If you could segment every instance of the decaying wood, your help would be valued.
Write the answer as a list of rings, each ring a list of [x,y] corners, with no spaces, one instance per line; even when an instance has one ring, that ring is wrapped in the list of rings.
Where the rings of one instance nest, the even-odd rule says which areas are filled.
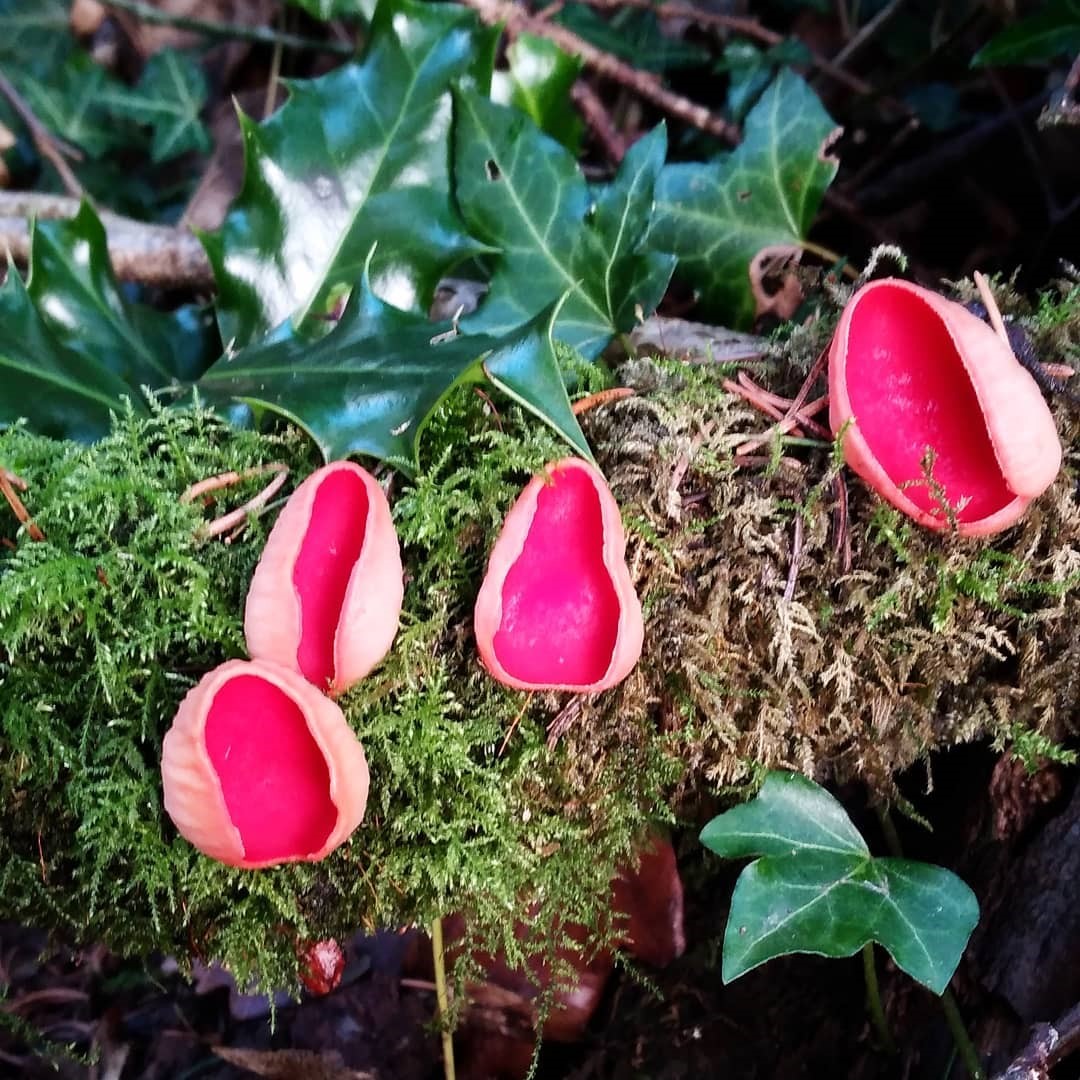
[[[106,230],[109,253],[115,274],[121,281],[136,281],[153,287],[201,290],[211,289],[214,279],[209,261],[198,239],[189,232],[167,226],[152,225],[99,209],[99,215]],[[80,206],[80,199],[36,193],[0,191],[0,253],[7,253],[19,264],[25,265],[30,257],[30,220],[67,219],[75,216]]]

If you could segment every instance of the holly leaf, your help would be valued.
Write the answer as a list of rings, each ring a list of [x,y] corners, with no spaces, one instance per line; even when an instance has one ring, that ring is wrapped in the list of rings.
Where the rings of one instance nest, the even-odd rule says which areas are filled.
[[[541,130],[559,142],[575,155],[579,152],[583,126],[582,120],[570,103],[570,92],[581,68],[580,60],[568,55],[553,42],[532,34],[520,34],[507,50],[508,70],[494,72],[490,98],[500,104],[512,106],[527,114]]]
[[[35,431],[48,436],[90,442],[109,433],[111,412],[119,406],[121,396],[128,395],[135,411],[146,411],[144,400],[118,375],[96,357],[75,352],[56,339],[37,310],[18,273],[11,266],[0,292],[0,425],[8,425],[24,418]]]
[[[322,338],[312,339],[286,324],[270,337],[218,362],[197,384],[202,397],[212,404],[228,406],[236,402],[257,410],[268,409],[308,431],[327,460],[359,453],[385,460],[411,474],[418,466],[419,437],[433,412],[458,382],[482,378],[486,369],[490,377],[571,441],[581,453],[589,451],[569,407],[561,379],[556,392],[541,370],[558,371],[551,338],[552,311],[503,338],[460,335],[449,323],[433,324],[419,314],[403,311],[378,299],[366,278],[353,292],[337,325]]]
[[[156,53],[147,63],[137,85],[133,88],[119,86],[106,90],[98,101],[112,113],[152,128],[151,157],[155,163],[167,160],[189,151],[209,152],[212,145],[209,133],[199,117],[209,95],[206,79],[197,61],[190,55],[169,49]]]
[[[653,246],[676,253],[681,274],[698,290],[704,316],[722,319],[742,328],[752,322],[757,309],[749,271],[755,257],[769,249],[794,252],[800,250],[825,192],[837,169],[837,161],[826,154],[837,128],[813,92],[800,77],[785,68],[769,86],[746,117],[744,141],[733,151],[708,164],[677,164],[664,167],[656,187]]]
[[[109,260],[105,230],[94,210],[85,202],[73,219],[41,221],[34,225],[31,242],[31,270],[27,291],[53,337],[66,349],[91,364],[106,367],[122,380],[130,397],[138,397],[139,386],[148,385],[154,388],[197,378],[213,358],[214,339],[206,319],[194,308],[183,308],[172,314],[126,302],[117,284]]]
[[[1080,52],[1080,0],[1050,0],[1035,13],[1022,19],[995,36],[991,41],[975,54],[971,61],[972,66],[1036,63]]]
[[[700,836],[704,844],[725,857],[761,856],[742,871],[735,887],[724,938],[722,976],[725,984],[772,958],[793,953],[809,953],[831,957],[849,957],[870,942],[880,943],[905,972],[939,995],[945,991],[979,917],[977,899],[965,883],[944,868],[903,859],[873,857],[838,802],[815,783],[795,774],[769,773],[758,799],[719,816],[707,825]]]
[[[613,184],[590,191],[573,156],[517,110],[492,103],[467,87],[455,92],[455,185],[461,212],[473,233],[499,250],[489,290],[478,312],[461,323],[468,332],[505,333],[566,293],[555,334],[589,358],[595,357],[615,333],[632,325],[635,305],[650,313],[662,296],[674,265],[672,257],[645,248],[656,181],[666,150],[666,134],[662,125],[632,147]]]
[[[486,86],[490,51],[471,11],[449,4],[432,5],[412,0],[382,0],[375,13],[368,50],[362,62],[348,63],[315,80],[289,83],[291,98],[262,125],[241,116],[246,158],[244,184],[220,231],[203,239],[219,286],[218,314],[224,340],[242,345],[293,316],[299,325],[311,313],[323,310],[334,291],[358,279],[373,243],[379,242],[370,277],[377,294],[401,308],[422,308],[429,302],[438,279],[460,259],[485,249],[464,231],[450,203],[448,165],[449,83],[468,73],[476,55],[481,57],[476,77]]]

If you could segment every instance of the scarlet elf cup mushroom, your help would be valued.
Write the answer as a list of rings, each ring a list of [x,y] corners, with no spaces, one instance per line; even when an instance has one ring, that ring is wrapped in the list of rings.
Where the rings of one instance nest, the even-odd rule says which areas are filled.
[[[1053,417],[1033,377],[1021,366],[1005,341],[966,308],[929,290],[901,280],[885,279],[863,286],[846,305],[829,351],[830,422],[834,435],[842,432],[845,461],[885,500],[929,529],[947,529],[952,517],[961,536],[987,536],[1014,525],[1034,499],[1049,487],[1060,469],[1062,452]],[[928,449],[932,454],[932,485],[925,476]]]
[[[345,841],[363,819],[370,779],[363,750],[336,703],[296,672],[270,662],[232,660],[210,671],[185,697],[164,740],[162,767],[165,808],[182,835],[203,853],[230,865],[252,870],[282,863],[320,860]]]
[[[396,634],[403,597],[403,576],[398,542],[386,497],[372,475],[349,461],[338,461],[317,470],[295,490],[272,529],[247,595],[244,626],[248,651],[253,658],[271,660],[297,670],[312,683],[336,696],[370,672],[386,655]]]
[[[597,692],[611,687],[626,677],[640,656],[643,639],[642,611],[625,560],[625,536],[618,507],[600,471],[583,459],[569,458],[550,464],[526,486],[508,514],[490,556],[487,571],[476,602],[474,620],[477,645],[482,662],[494,679],[519,689],[549,689]]]

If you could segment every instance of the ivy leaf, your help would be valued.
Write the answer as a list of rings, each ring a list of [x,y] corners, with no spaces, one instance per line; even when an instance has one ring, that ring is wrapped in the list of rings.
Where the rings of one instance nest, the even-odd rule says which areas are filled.
[[[971,59],[972,66],[1036,63],[1080,52],[1080,0],[1049,0],[1039,11],[1019,21],[998,34]]]
[[[484,249],[463,230],[450,203],[448,170],[449,82],[468,73],[475,56],[484,57],[475,76],[486,86],[490,52],[471,12],[455,5],[422,3],[417,0],[382,0],[375,13],[368,52],[362,62],[346,64],[315,80],[290,83],[290,100],[262,125],[241,116],[246,156],[244,186],[219,232],[204,239],[219,287],[218,314],[224,340],[243,344],[293,316],[301,324],[308,314],[322,310],[333,291],[357,280],[373,243],[379,242],[370,277],[377,293],[401,308],[425,306],[440,276],[464,257]]]
[[[172,50],[162,50],[149,59],[136,88],[119,87],[106,91],[98,101],[113,113],[152,128],[151,157],[155,163],[167,160],[189,151],[209,152],[212,144],[209,133],[199,117],[207,99],[208,87],[201,67],[190,55]]]
[[[57,340],[35,307],[18,273],[11,267],[0,291],[0,425],[8,425],[24,418],[35,431],[48,436],[90,442],[109,433],[111,412],[117,408],[122,395],[128,395],[136,411],[146,411],[141,395],[132,392],[127,383],[95,357],[76,353]]]
[[[667,135],[661,125],[632,148],[612,184],[590,192],[573,156],[516,110],[489,101],[466,87],[455,92],[455,183],[461,211],[473,233],[500,250],[489,290],[478,312],[461,324],[470,332],[505,333],[566,293],[555,333],[587,357],[595,357],[615,333],[632,325],[635,305],[650,313],[663,294],[675,262],[670,256],[645,250],[644,240],[649,229],[654,188],[664,157]]]
[[[126,384],[128,396],[138,397],[138,388],[146,384],[156,389],[179,380],[196,379],[212,358],[213,339],[206,321],[195,309],[185,308],[172,315],[125,301],[116,282],[109,259],[105,229],[93,209],[84,202],[74,219],[42,221],[35,224],[31,244],[31,271],[27,291],[52,335],[64,348],[92,365],[107,367]]]
[[[561,379],[556,393],[539,370],[557,368],[551,338],[551,311],[502,340],[482,335],[468,336],[455,333],[449,323],[433,324],[422,316],[387,305],[374,294],[365,277],[351,297],[336,327],[321,338],[312,340],[287,324],[264,342],[256,343],[214,365],[198,384],[201,395],[214,405],[234,402],[278,413],[309,432],[327,460],[360,453],[385,460],[410,473],[418,467],[418,442],[429,417],[450,390],[461,381],[481,378],[485,367],[496,384],[506,389],[587,454],[587,446],[569,407]]]
[[[37,78],[48,76],[72,50],[74,41],[70,28],[70,4],[65,0],[37,0],[32,4],[22,0],[0,0],[0,65],[21,84],[18,73],[31,74]]]
[[[722,976],[725,984],[774,957],[800,952],[836,957],[848,957],[873,940],[883,946],[901,969],[939,995],[945,991],[979,917],[975,894],[956,876],[941,867],[901,859],[872,857],[840,804],[821,787],[796,774],[770,772],[757,799],[719,816],[707,825],[700,836],[704,844],[724,857],[762,856],[743,870],[736,884],[724,938]]]
[[[734,150],[709,164],[676,164],[665,167],[657,184],[653,246],[676,253],[680,269],[699,292],[705,316],[728,320],[736,326],[747,326],[757,311],[749,273],[752,260],[767,248],[794,251],[801,247],[825,192],[837,169],[837,161],[825,154],[836,127],[813,92],[798,75],[786,69],[779,74],[747,116],[744,141]]]
[[[567,4],[558,14],[557,21],[593,45],[632,64],[642,70],[657,72],[697,66],[709,61],[710,54],[707,48],[662,33],[655,12],[623,8],[609,18],[605,18],[585,4]]]
[[[111,94],[125,94],[126,88],[83,52],[73,52],[62,64],[38,77],[24,73],[15,80],[31,108],[48,129],[81,148],[94,158],[103,157],[109,150],[129,143],[129,132],[122,123],[118,125],[102,106],[102,99]]]
[[[508,49],[509,70],[495,72],[492,79],[491,98],[499,104],[510,105],[527,114],[541,130],[559,142],[575,155],[579,151],[583,127],[582,120],[570,102],[570,91],[581,69],[581,61],[570,56],[551,41],[531,34],[520,34]]]

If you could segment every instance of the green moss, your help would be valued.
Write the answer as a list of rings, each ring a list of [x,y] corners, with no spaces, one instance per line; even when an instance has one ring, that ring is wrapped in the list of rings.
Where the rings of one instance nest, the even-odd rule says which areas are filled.
[[[767,425],[761,416],[724,390],[718,369],[637,360],[616,373],[639,394],[586,414],[583,423],[625,514],[630,562],[648,620],[643,661],[620,687],[592,699],[508,691],[481,672],[471,637],[471,609],[496,529],[528,475],[565,450],[553,435],[511,407],[497,417],[467,388],[454,396],[424,433],[424,469],[414,482],[391,477],[391,501],[405,556],[407,584],[401,633],[388,660],[341,701],[370,758],[372,787],[367,819],[349,843],[323,862],[249,874],[202,857],[178,836],[161,807],[160,744],[181,697],[209,667],[244,651],[240,613],[268,524],[256,521],[233,545],[195,540],[195,528],[216,509],[180,504],[183,489],[203,476],[284,460],[297,480],[316,463],[302,438],[232,431],[203,411],[164,411],[146,420],[120,418],[113,436],[92,448],[50,442],[17,429],[0,432],[0,462],[28,481],[27,504],[48,539],[34,544],[11,517],[0,518],[0,712],[0,918],[17,918],[132,953],[154,950],[225,961],[243,980],[254,974],[266,985],[295,985],[295,941],[371,927],[430,923],[437,915],[460,911],[476,938],[520,956],[512,921],[533,900],[540,932],[559,918],[601,926],[610,877],[651,824],[695,816],[700,799],[745,790],[770,766],[796,767],[818,778],[860,776],[888,797],[895,774],[938,748],[985,735],[1028,756],[1056,756],[1080,717],[1080,646],[1074,634],[1080,573],[1075,416],[1060,411],[1067,467],[1021,525],[989,544],[919,531],[848,478],[851,569],[845,573],[835,550],[833,447],[784,446],[802,465],[736,470],[732,448]],[[798,373],[780,361],[759,379],[777,388],[798,383]],[[572,718],[555,748],[548,748],[548,727]],[[255,480],[221,499],[231,506],[257,489]],[[791,550],[797,524],[803,539],[794,575]]]

